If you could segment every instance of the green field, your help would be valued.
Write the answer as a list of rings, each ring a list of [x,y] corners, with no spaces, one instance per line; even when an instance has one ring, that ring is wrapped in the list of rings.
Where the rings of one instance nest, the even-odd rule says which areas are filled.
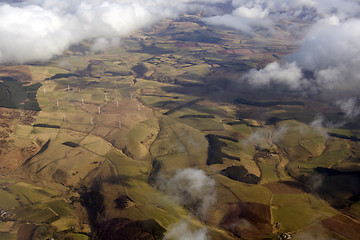
[[[16,240],[17,238],[16,239],[16,234],[14,233],[6,233],[0,232],[0,239],[5,240]]]
[[[10,209],[18,207],[19,205],[18,201],[17,201],[15,196],[7,191],[1,190],[0,191],[0,208],[3,209]]]

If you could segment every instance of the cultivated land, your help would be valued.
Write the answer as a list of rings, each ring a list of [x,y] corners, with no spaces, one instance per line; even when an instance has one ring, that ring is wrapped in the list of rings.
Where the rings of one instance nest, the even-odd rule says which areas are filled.
[[[359,200],[360,166],[359,128],[355,122],[340,129],[326,129],[309,124],[320,111],[329,119],[342,120],[337,108],[327,104],[318,95],[303,99],[279,89],[272,93],[262,90],[254,90],[238,82],[239,76],[253,67],[261,67],[295,49],[286,33],[268,39],[261,35],[247,36],[232,30],[204,26],[196,16],[185,16],[179,21],[165,21],[148,33],[138,32],[123,40],[118,47],[95,53],[90,51],[91,43],[85,42],[73,47],[63,55],[43,64],[0,67],[0,142],[0,208],[2,212],[0,220],[0,239],[86,239],[93,238],[110,239],[126,235],[131,239],[160,239],[172,224],[186,219],[193,230],[207,227],[210,239],[275,239],[288,232],[298,239],[310,235],[316,238],[359,239],[360,204]],[[205,216],[198,217],[191,206],[187,206],[157,188],[159,179],[172,177],[178,169],[199,168],[215,180],[217,200]]]

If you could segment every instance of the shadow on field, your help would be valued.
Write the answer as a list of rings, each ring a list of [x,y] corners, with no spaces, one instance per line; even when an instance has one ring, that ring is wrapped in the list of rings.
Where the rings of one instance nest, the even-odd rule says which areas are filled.
[[[147,239],[149,240],[162,239],[165,231],[166,230],[153,219],[149,219],[142,221],[133,221],[127,218],[117,218],[107,219],[105,212],[110,210],[105,208],[104,199],[102,192],[101,182],[98,181],[93,184],[89,191],[82,192],[80,196],[80,202],[87,210],[92,231],[92,239],[105,239],[109,240],[124,239]],[[118,199],[114,199],[115,202]]]

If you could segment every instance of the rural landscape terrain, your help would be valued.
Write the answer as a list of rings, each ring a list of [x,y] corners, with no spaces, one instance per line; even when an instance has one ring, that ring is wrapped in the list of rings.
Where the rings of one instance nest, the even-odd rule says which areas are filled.
[[[51,239],[263,239],[360,239],[360,119],[358,115],[349,118],[347,113],[334,102],[328,92],[301,92],[289,90],[281,85],[274,85],[271,91],[266,88],[256,88],[240,78],[253,68],[260,69],[287,56],[298,48],[297,40],[304,35],[309,23],[295,19],[278,22],[276,35],[260,28],[254,33],[245,33],[231,28],[206,24],[202,19],[207,13],[184,14],[176,20],[166,19],[145,30],[137,30],[110,48],[96,50],[92,48],[93,40],[84,40],[48,61],[0,65],[0,239],[8,240]],[[289,26],[297,27],[295,35]]]

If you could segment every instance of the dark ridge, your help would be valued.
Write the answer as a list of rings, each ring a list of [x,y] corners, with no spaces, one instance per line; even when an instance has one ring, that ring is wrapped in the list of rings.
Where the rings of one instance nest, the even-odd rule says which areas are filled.
[[[25,102],[24,107],[27,110],[37,111],[41,111],[41,109],[37,101],[36,100],[34,101]]]
[[[344,172],[332,169],[320,167],[314,169],[315,174],[307,180],[307,184],[312,187],[315,192],[321,197],[328,202],[335,208],[344,210],[349,209],[351,205],[355,203],[353,200],[357,200],[357,199],[360,194],[360,171],[352,171]],[[318,183],[319,179],[321,179],[321,185],[317,187]]]
[[[280,57],[276,54],[273,54],[271,55],[277,59],[280,59]]]
[[[198,64],[188,61],[180,61],[182,62],[178,62],[182,64],[187,64],[186,68],[187,67],[195,66]]]
[[[58,73],[60,74],[55,74],[55,75],[49,78],[44,79],[47,80],[51,80],[64,78],[68,78],[72,76],[76,77],[80,77],[79,76],[78,74],[70,73]]]
[[[117,72],[109,71],[105,71],[105,74],[112,76],[128,76],[132,75],[132,72],[128,71],[130,72]]]
[[[180,118],[200,118],[204,119],[209,118],[214,118],[214,116],[212,115],[184,115],[179,117]]]
[[[208,165],[219,164],[223,164],[223,156],[224,156],[221,150],[222,146],[226,146],[226,144],[220,141],[217,136],[212,134],[207,134],[206,137],[209,143],[208,152],[208,156],[206,164]]]
[[[341,171],[334,169],[321,167],[317,167],[313,170],[317,173],[321,173],[320,174],[329,176],[346,175],[358,175],[360,178],[360,171]]]
[[[218,138],[227,140],[235,142],[239,142],[239,140],[235,138],[227,136],[217,135],[216,135]]]
[[[248,127],[261,128],[263,128],[263,126],[259,126],[250,124],[247,124]]]
[[[274,125],[281,121],[282,121],[284,120],[277,117],[273,117],[268,119],[267,118],[265,125]]]
[[[222,157],[225,158],[227,158],[233,160],[240,161],[240,158],[238,157],[232,156],[225,153],[222,153]]]
[[[104,200],[104,196],[100,193],[101,188],[101,184],[99,182],[95,182],[91,188],[89,192],[85,186],[81,193],[80,191],[80,196],[79,200],[82,206],[87,210],[89,222],[92,229],[93,230],[95,230],[94,233],[100,228],[100,224],[99,224],[98,220],[102,214],[105,210]]]
[[[235,104],[236,103],[253,106],[262,107],[269,107],[279,105],[295,105],[304,106],[304,103],[300,101],[268,101],[264,102],[247,100],[248,99],[245,99],[239,98],[235,100]]]
[[[155,97],[168,98],[175,99],[179,99],[179,97],[177,96],[172,97],[172,96],[157,95],[155,94],[143,94],[143,96],[151,96]]]
[[[68,141],[61,144],[74,148],[79,147],[79,144],[72,142]]]
[[[48,148],[50,142],[50,138],[41,148],[35,156],[42,153]]]
[[[50,224],[61,219],[61,217],[59,216],[55,216],[47,220],[46,221],[47,224]]]
[[[91,226],[93,236],[89,239],[104,239],[109,240],[128,239],[149,240],[162,239],[165,231],[154,219],[150,219],[142,221],[135,221],[125,218],[115,218],[108,220],[100,220],[104,219],[103,215],[105,211],[104,197],[101,192],[101,183],[95,182],[89,192],[85,187],[80,194],[80,202],[86,209],[88,213],[89,222]]]
[[[134,156],[128,149],[126,145],[122,150],[122,153],[131,158],[134,158]]]
[[[144,75],[148,70],[148,68],[142,63],[140,63],[136,65],[131,68],[136,74],[139,77],[143,77]]]
[[[220,175],[221,174],[231,179],[242,182],[250,184],[257,184],[260,182],[260,178],[253,174],[249,174],[247,170],[242,166],[232,166],[220,171]]]
[[[263,153],[270,153],[270,150],[265,148],[260,148],[262,147],[258,144],[254,144],[254,146],[255,150]]]
[[[349,198],[349,200],[353,202],[357,202],[360,201],[360,194],[356,194],[358,195],[355,195]]]
[[[235,125],[240,125],[244,124],[249,127],[260,128],[264,127],[262,126],[258,126],[250,124],[246,121],[242,119],[238,119],[240,120],[236,121],[225,123],[232,126]]]
[[[188,102],[181,104],[176,107],[175,107],[172,109],[164,113],[164,115],[168,115],[177,111],[183,108],[191,106],[198,102],[202,101],[205,99],[203,98],[198,98],[193,100],[192,100]]]
[[[128,196],[124,195],[120,195],[117,199],[114,200],[116,205],[115,208],[122,209],[124,209],[128,207],[129,203],[129,202],[133,202],[131,198]]]
[[[148,46],[142,43],[140,43],[140,44],[142,48],[141,50],[128,50],[129,52],[140,53],[145,53],[153,55],[157,55],[168,54],[172,53],[175,51],[165,49],[163,48],[157,47],[154,42],[152,44]]]
[[[35,92],[35,96],[36,95],[36,91],[43,85],[40,83],[36,83],[28,86],[24,86],[26,91],[31,92]]]
[[[25,161],[23,165],[24,165],[28,164],[31,160],[33,158],[38,155],[42,153],[48,148],[50,142],[50,138],[41,148],[36,154],[30,157]]]
[[[91,60],[89,61],[91,65],[103,65],[104,64],[102,60]]]
[[[97,233],[99,238],[109,240],[129,239],[138,240],[152,240],[163,239],[164,234],[166,231],[160,224],[153,219],[150,219],[142,221],[133,221],[129,219],[125,218],[113,218],[113,219],[101,222]]]
[[[152,163],[152,167],[149,174],[148,178],[148,182],[151,184],[154,184],[156,180],[157,176],[160,171],[162,167],[162,163],[159,160],[155,159]]]
[[[185,87],[203,87],[204,85],[205,84],[197,83],[187,83],[179,81],[174,80],[176,81],[173,82],[177,85],[179,85]]]
[[[0,77],[0,81],[1,80],[5,82],[16,81],[18,80],[12,77]]]
[[[357,137],[352,135],[353,136],[348,136],[340,134],[333,133],[329,133],[328,132],[329,136],[348,140],[355,142],[356,142],[360,141],[360,138]]]
[[[8,81],[0,82],[0,107],[10,108],[15,109],[23,109],[35,111],[40,111],[41,109],[36,99],[37,90],[38,90],[42,84],[38,83],[30,85],[25,85],[30,82]]]
[[[176,104],[176,101],[158,101],[160,102],[156,102],[150,105],[157,108],[164,108],[168,107],[173,106]]]
[[[239,119],[240,120],[236,121],[225,123],[232,126],[233,125],[240,125],[244,124],[248,125],[248,124],[245,120]]]
[[[38,127],[47,128],[51,128],[60,129],[60,126],[58,125],[45,124],[39,123],[41,124],[34,124],[33,127]]]
[[[91,82],[87,82],[87,83],[83,85],[86,86],[95,85],[96,84],[100,84],[100,82],[96,81],[89,81]]]

